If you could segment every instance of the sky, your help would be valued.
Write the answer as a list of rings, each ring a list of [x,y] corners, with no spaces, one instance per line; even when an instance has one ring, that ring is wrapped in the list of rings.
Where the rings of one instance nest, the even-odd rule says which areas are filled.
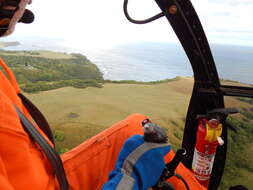
[[[108,0],[104,1],[84,0],[33,0],[33,4],[27,7],[35,13],[35,22],[29,25],[18,24],[15,33],[10,37],[8,37],[4,40],[31,40],[35,42],[41,40],[57,40],[66,46],[81,48],[85,46],[91,48],[101,48],[111,47],[118,44],[146,42],[178,42],[178,41],[167,20],[163,18],[145,25],[136,25],[128,22],[123,13],[123,0]],[[191,0],[199,16],[210,43],[245,45],[253,46],[253,0]],[[160,12],[160,11],[154,0],[129,0],[129,12],[132,17],[138,19],[146,18],[154,15]]]

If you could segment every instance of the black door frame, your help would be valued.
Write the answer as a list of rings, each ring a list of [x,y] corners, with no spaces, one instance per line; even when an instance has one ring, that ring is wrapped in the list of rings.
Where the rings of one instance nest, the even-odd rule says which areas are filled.
[[[185,166],[191,169],[192,160],[193,156],[195,143],[197,126],[197,114],[204,114],[209,110],[217,108],[224,108],[224,96],[234,96],[249,97],[253,98],[253,88],[247,87],[231,86],[221,85],[218,74],[209,44],[198,16],[190,0],[155,0],[158,5],[159,6],[171,25],[185,51],[193,69],[194,77],[194,85],[186,119],[182,147],[186,148],[188,153],[186,158],[184,161]],[[222,137],[225,142],[224,146],[219,147],[216,154],[212,175],[209,186],[209,190],[216,190],[220,183],[224,171],[227,148],[227,129],[228,125],[224,122]]]

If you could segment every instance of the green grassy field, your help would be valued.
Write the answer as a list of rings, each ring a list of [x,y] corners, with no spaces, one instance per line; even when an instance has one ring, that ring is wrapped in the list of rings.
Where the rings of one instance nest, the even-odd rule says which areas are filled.
[[[3,50],[2,55],[11,56],[13,55],[18,56],[23,56],[38,57],[52,59],[69,59],[74,57],[70,54],[58,52],[43,50],[39,50],[41,51],[4,51]]]
[[[174,147],[178,148],[181,143],[185,118],[190,98],[193,82],[193,78],[181,78],[181,79],[169,82],[151,85],[139,84],[124,84],[106,83],[103,88],[93,88],[79,89],[68,87],[49,91],[41,92],[34,94],[27,94],[32,101],[39,107],[48,119],[53,129],[62,135],[64,140],[57,144],[58,148],[70,149],[92,136],[98,133],[109,126],[123,119],[133,113],[140,113],[148,116],[154,122],[167,129],[171,143]],[[238,174],[238,176],[225,175],[223,185],[220,189],[225,190],[229,185],[242,184],[246,184],[251,188],[253,188],[252,178],[253,172],[243,169],[237,169],[240,167],[227,165],[227,167],[235,169],[234,174]],[[249,108],[250,104],[228,97],[225,103],[230,107],[242,107]],[[252,164],[251,158],[253,158],[253,144],[247,146],[247,151],[242,150],[243,155],[249,164]],[[228,162],[230,163],[237,164],[237,162]]]
[[[179,81],[175,81],[168,83],[163,83],[155,85],[131,84],[105,84],[103,88],[96,88],[78,89],[69,87],[28,95],[41,109],[48,119],[54,129],[61,130],[68,134],[62,144],[70,149],[84,140],[94,135],[100,131],[134,113],[140,113],[148,116],[155,122],[169,130],[170,138],[175,144],[179,144],[181,139],[176,138],[173,134],[175,129],[178,134],[182,136],[182,130],[190,96],[189,94],[180,92],[188,88],[189,93],[191,90],[192,83],[191,79],[184,79]],[[180,89],[175,90],[173,85],[180,86]]]

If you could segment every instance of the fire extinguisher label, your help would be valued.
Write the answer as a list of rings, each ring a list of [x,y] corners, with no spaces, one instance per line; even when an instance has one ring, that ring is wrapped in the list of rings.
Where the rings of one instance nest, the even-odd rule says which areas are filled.
[[[213,165],[215,156],[215,154],[207,154],[199,152],[195,147],[195,149],[193,159],[192,168],[195,176],[198,180],[202,181],[209,180],[211,175]]]

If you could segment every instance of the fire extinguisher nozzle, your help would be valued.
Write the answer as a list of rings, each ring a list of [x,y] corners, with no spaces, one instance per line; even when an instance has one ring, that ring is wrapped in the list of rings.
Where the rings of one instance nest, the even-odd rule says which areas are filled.
[[[217,137],[218,144],[221,146],[224,145],[224,141],[221,137]]]

